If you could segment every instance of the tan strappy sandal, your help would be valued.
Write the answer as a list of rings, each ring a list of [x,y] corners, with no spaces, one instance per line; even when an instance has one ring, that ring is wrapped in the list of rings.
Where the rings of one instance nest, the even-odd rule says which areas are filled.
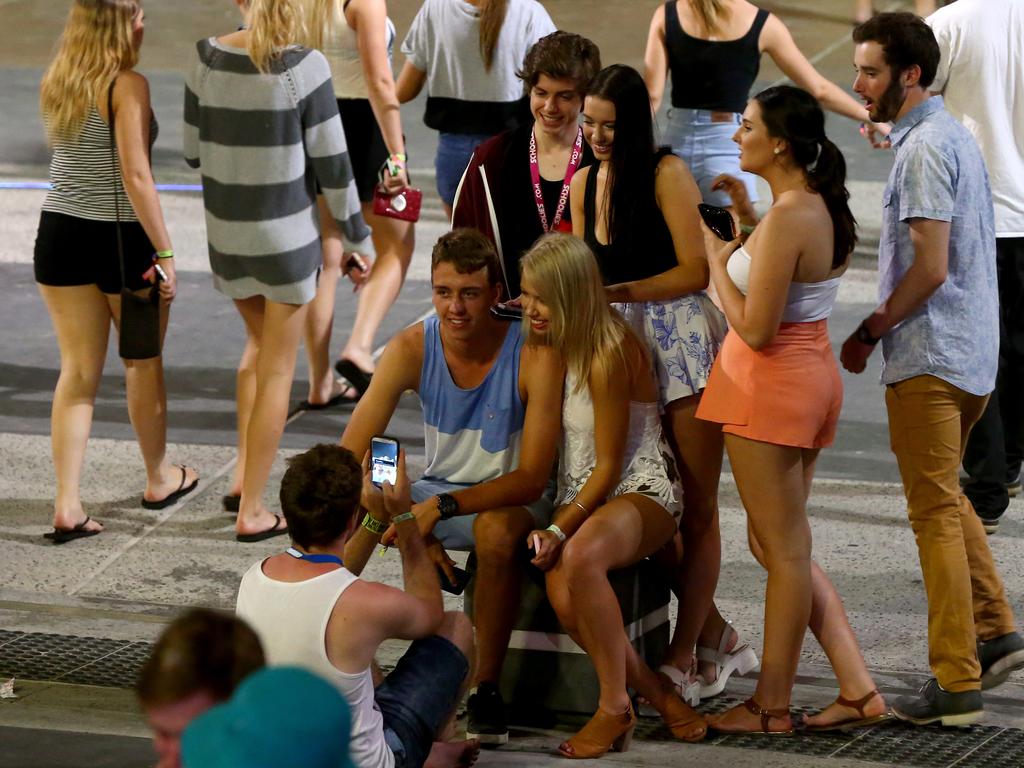
[[[864,696],[856,700],[849,700],[840,695],[836,700],[839,705],[856,710],[859,715],[821,725],[804,724],[805,732],[816,733],[834,731],[846,731],[862,727],[867,727],[891,720],[894,716],[888,706],[883,714],[871,716],[865,715],[864,708],[876,696],[881,697],[880,691],[874,689]]]

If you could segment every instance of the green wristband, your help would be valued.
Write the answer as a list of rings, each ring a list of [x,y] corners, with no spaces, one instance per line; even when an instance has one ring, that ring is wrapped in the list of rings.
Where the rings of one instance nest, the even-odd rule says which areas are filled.
[[[374,534],[379,535],[383,534],[388,528],[389,525],[377,519],[368,514],[363,518],[362,527]]]
[[[166,250],[158,251],[155,254],[157,259],[166,259],[174,257],[174,251],[170,249]]]
[[[409,512],[403,513],[393,517],[392,516],[391,523],[396,525],[401,522],[403,522],[410,519],[415,520],[415,515],[411,511]]]

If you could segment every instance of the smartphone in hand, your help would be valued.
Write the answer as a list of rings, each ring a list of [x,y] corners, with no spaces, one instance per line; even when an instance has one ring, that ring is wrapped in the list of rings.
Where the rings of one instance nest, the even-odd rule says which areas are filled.
[[[518,306],[514,306],[509,303],[501,302],[494,305],[490,308],[490,312],[493,317],[504,320],[513,321],[522,321],[522,308]]]
[[[449,579],[444,569],[440,565],[436,565],[441,588],[444,591],[454,595],[461,595],[468,583],[471,577],[469,573],[463,569],[453,565],[452,569],[455,575],[454,582]]]
[[[733,216],[726,208],[700,203],[697,208],[705,224],[718,238],[726,242],[730,242],[736,238]]]
[[[394,486],[397,482],[397,463],[399,451],[399,440],[384,436],[374,436],[371,440],[371,482],[380,489],[385,481]]]

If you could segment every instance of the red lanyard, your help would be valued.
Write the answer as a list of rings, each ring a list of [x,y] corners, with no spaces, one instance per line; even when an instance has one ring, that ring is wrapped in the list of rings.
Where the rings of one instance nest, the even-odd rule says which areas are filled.
[[[574,174],[579,166],[582,156],[583,132],[579,127],[575,141],[552,223],[548,226],[547,217],[540,178],[535,132],[531,132],[529,153],[531,176],[537,207],[542,229],[545,233],[557,229],[561,221],[568,201],[571,181]]]

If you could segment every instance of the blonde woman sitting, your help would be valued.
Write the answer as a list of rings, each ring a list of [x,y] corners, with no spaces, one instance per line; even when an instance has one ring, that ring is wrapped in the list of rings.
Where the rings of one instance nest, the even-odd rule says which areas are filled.
[[[551,234],[541,239],[522,259],[522,299],[530,343],[553,346],[566,360],[558,502],[551,527],[531,533],[527,544],[535,550],[534,564],[546,572],[548,596],[564,628],[593,660],[600,687],[599,709],[583,729],[559,747],[560,754],[572,758],[599,757],[611,748],[625,751],[636,719],[626,686],[634,688],[657,708],[675,737],[688,741],[701,741],[706,731],[704,720],[653,673],[633,649],[625,633],[620,608],[606,573],[624,568],[656,552],[676,533],[680,511],[678,483],[671,479],[658,408],[658,389],[644,343],[608,304],[597,263],[586,243],[569,235]]]

